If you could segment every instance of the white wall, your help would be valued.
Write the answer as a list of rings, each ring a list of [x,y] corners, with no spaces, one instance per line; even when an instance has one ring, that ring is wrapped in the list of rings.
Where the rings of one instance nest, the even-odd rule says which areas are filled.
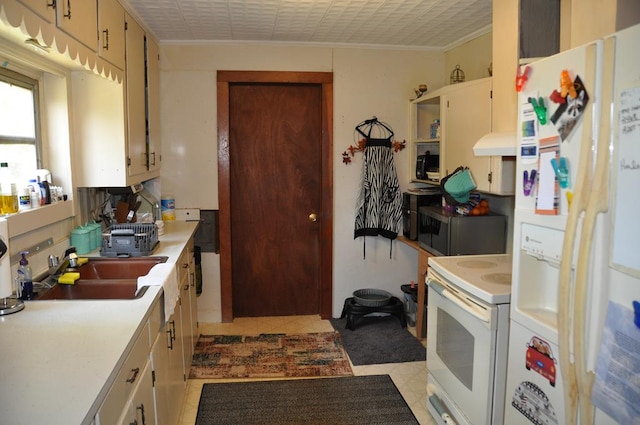
[[[374,115],[392,127],[399,141],[408,138],[409,115],[408,100],[414,96],[413,89],[423,82],[432,90],[443,85],[444,53],[431,51],[391,50],[263,45],[180,45],[162,44],[161,49],[161,116],[162,158],[161,181],[162,191],[175,195],[176,208],[217,209],[216,74],[217,70],[267,70],[334,72],[334,260],[333,279],[334,287],[333,316],[339,316],[345,298],[358,288],[381,288],[401,296],[400,286],[416,278],[417,252],[403,243],[393,242],[391,259],[389,239],[366,237],[366,259],[363,259],[363,239],[353,240],[355,204],[359,186],[361,154],[357,154],[350,166],[342,163],[342,152],[354,141],[353,130],[356,125]],[[203,254],[203,294],[198,299],[198,313],[200,322],[220,322],[219,257],[214,254]],[[395,155],[402,190],[406,188],[409,178],[408,149]]]

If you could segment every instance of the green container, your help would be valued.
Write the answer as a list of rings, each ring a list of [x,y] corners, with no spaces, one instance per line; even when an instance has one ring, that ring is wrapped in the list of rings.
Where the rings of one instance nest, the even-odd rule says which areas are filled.
[[[91,230],[83,226],[79,226],[71,231],[71,245],[75,247],[78,255],[86,254],[92,251],[91,242],[90,235],[91,237]]]
[[[102,225],[93,221],[84,226],[91,231],[91,244],[92,250],[101,247],[102,243]]]

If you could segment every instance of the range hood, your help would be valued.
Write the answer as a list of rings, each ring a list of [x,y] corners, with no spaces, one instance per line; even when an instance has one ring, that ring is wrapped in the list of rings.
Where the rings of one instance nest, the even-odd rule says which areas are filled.
[[[473,148],[473,151],[476,156],[517,156],[517,138],[515,130],[514,132],[499,132],[489,133],[481,137],[476,143]]]

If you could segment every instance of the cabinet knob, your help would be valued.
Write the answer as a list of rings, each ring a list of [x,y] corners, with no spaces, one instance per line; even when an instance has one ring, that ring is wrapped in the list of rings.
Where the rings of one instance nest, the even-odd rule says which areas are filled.
[[[310,215],[309,213],[308,219],[309,217],[309,221],[313,222],[317,222],[317,220],[318,218],[316,213],[311,213]]]

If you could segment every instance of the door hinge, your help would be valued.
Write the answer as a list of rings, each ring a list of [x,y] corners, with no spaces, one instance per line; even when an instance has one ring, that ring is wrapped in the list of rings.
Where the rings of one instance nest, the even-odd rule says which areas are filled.
[[[492,183],[492,174],[494,173],[490,172],[488,174],[488,182],[491,183]]]
[[[491,89],[490,94],[490,99],[492,99],[492,96],[493,92]]]
[[[127,157],[127,166],[130,167],[131,165],[131,158],[129,157]]]
[[[128,23],[126,20],[125,23],[124,27],[125,31],[128,30]]]
[[[156,378],[155,374],[155,370],[152,370],[152,387],[155,387]]]

